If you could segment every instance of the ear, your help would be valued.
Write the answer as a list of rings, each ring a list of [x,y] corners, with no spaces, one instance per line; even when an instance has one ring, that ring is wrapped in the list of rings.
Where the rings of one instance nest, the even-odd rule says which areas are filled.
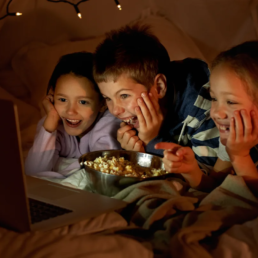
[[[154,90],[156,91],[158,98],[162,98],[166,95],[167,89],[167,80],[165,75],[163,74],[157,74],[154,80]]]

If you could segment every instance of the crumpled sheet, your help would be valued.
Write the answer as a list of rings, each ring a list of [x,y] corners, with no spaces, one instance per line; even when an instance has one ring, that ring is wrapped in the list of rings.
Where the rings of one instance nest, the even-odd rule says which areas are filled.
[[[27,257],[41,257],[45,255],[49,257],[57,257],[64,253],[64,257],[155,257],[199,258],[222,257],[257,257],[258,238],[256,233],[258,216],[258,200],[247,187],[242,177],[228,175],[221,185],[208,194],[190,189],[185,182],[177,178],[171,178],[164,180],[145,181],[128,187],[113,197],[129,203],[127,207],[116,217],[118,224],[111,223],[107,220],[100,220],[101,216],[107,216],[107,214],[76,224],[49,232],[26,233],[21,235],[4,229],[0,229],[0,257]],[[82,170],[78,170],[65,179],[61,179],[60,183],[84,190],[87,183]],[[7,247],[11,243],[16,243],[13,249]],[[20,250],[21,246],[26,248],[23,254]],[[63,245],[65,251],[61,250]],[[103,221],[98,224],[98,220]]]
[[[0,228],[0,257],[5,258],[32,258],[46,258],[44,257],[53,258],[99,258],[108,257],[106,258],[127,257],[129,258],[133,257],[152,258],[153,254],[151,250],[135,240],[127,238],[117,234],[107,232],[107,230],[126,227],[127,223],[120,215],[114,212],[106,213],[92,219],[88,219],[75,224],[59,228],[51,231],[19,233],[2,228]]]
[[[115,197],[129,202],[130,204],[124,211],[122,215],[131,223],[147,231],[145,235],[143,233],[142,241],[149,241],[152,245],[155,257],[172,257],[183,258],[187,257],[192,258],[229,257],[217,255],[223,249],[224,254],[234,254],[236,249],[240,249],[241,244],[234,248],[233,244],[227,249],[227,244],[223,239],[229,234],[231,238],[235,237],[239,241],[238,235],[233,236],[230,228],[258,218],[258,200],[249,190],[242,177],[228,175],[224,182],[217,188],[209,194],[198,191],[194,191],[190,192],[182,181],[182,187],[178,192],[178,185],[174,184],[179,180],[175,179],[142,182],[136,185],[131,186],[118,193]],[[248,237],[242,239],[244,248],[241,252],[245,253],[245,249],[253,250],[255,245],[258,246],[257,234],[253,236],[249,235],[250,239],[247,241]],[[129,229],[126,234],[139,235],[139,233]],[[257,251],[250,251],[254,258]],[[216,244],[220,240],[221,244],[216,248]],[[240,253],[241,249],[236,252]]]

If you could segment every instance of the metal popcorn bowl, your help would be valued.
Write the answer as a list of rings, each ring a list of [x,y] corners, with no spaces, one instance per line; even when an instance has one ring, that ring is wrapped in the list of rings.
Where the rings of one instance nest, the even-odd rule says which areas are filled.
[[[143,181],[149,180],[164,179],[172,175],[173,174],[166,174],[158,176],[149,177],[145,178],[120,176],[106,173],[96,170],[85,165],[84,164],[85,161],[94,161],[95,158],[107,156],[108,157],[113,157],[113,156],[117,158],[122,157],[126,160],[130,161],[143,167],[149,167],[157,169],[164,169],[162,158],[154,155],[138,152],[133,151],[113,150],[104,150],[100,151],[90,152],[81,156],[79,159],[80,166],[85,171],[87,183],[87,188],[93,192],[108,196],[113,196],[120,191],[125,188],[133,184]]]

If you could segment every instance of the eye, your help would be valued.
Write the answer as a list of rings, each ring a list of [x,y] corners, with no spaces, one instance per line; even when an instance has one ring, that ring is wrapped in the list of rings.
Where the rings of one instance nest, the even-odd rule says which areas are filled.
[[[64,98],[59,98],[58,100],[62,102],[65,102],[67,100]]]
[[[85,100],[80,100],[79,103],[83,105],[85,105],[89,104],[89,102]]]
[[[218,101],[217,100],[217,99],[213,97],[210,98],[212,102]]]
[[[231,105],[238,104],[236,102],[228,101],[227,100],[227,104]]]
[[[130,96],[127,94],[123,94],[119,96],[123,99],[125,99]]]
[[[106,102],[110,101],[111,99],[105,96],[102,97],[104,98]]]

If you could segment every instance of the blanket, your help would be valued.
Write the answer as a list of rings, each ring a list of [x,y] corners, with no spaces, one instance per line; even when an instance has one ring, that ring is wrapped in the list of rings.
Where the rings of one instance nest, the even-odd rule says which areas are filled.
[[[103,214],[97,217],[72,225],[64,227],[48,232],[39,232],[20,234],[0,228],[0,257],[42,257],[46,256],[51,257],[110,257],[189,257],[193,258],[228,257],[257,257],[258,251],[258,200],[248,188],[242,177],[228,175],[222,184],[210,193],[206,193],[190,189],[186,183],[177,178],[170,178],[162,180],[145,181],[126,188],[113,197],[128,202],[128,206],[119,214],[115,212]],[[59,183],[82,189],[87,188],[86,178],[82,170],[78,169],[65,179],[59,179]],[[12,248],[7,247],[12,244]]]

